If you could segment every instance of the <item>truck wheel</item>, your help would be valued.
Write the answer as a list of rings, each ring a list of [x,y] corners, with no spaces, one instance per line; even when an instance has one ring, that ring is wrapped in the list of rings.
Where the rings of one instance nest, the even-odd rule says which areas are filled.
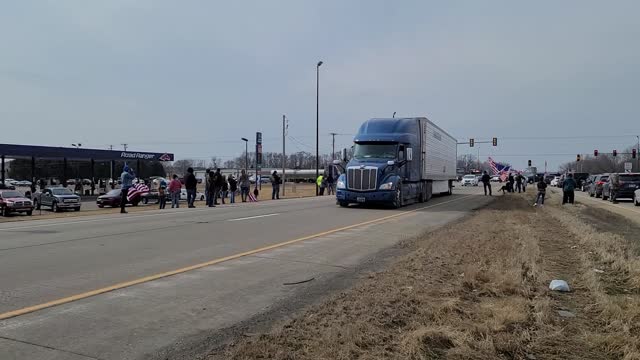
[[[4,208],[2,212],[3,212],[3,216],[5,217],[9,217],[10,215],[10,211],[6,208]]]
[[[448,190],[447,195],[452,195],[453,183],[451,180],[448,183]]]
[[[144,198],[143,200],[143,204],[146,204],[144,205],[148,204],[148,198]]]
[[[31,211],[27,211],[26,213],[28,216],[32,216],[33,212],[32,209]]]
[[[58,212],[61,210],[58,207],[56,202],[53,202],[51,206],[51,211],[54,212]]]
[[[341,207],[347,207],[350,205],[346,202],[338,202],[338,205]]]

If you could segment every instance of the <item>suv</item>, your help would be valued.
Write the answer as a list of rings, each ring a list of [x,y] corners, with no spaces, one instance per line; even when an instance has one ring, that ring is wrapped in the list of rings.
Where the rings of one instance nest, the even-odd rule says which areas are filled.
[[[589,192],[588,190],[590,196],[598,198],[602,196],[603,187],[604,185],[607,181],[609,177],[609,174],[599,174],[601,175],[596,175],[593,180],[593,182],[589,188]]]
[[[615,198],[615,200],[623,198],[628,198],[633,199],[635,190],[640,188],[640,173],[614,173],[609,175],[609,180],[603,185],[602,192],[602,199],[605,200],[614,201],[613,195],[612,182],[618,181],[619,186]]]
[[[67,188],[61,187],[54,187],[50,188],[47,188],[33,195],[34,208],[39,209],[43,206],[47,206],[51,208],[52,211],[57,212],[66,209],[72,209],[76,211],[80,211],[81,205],[80,197]]]
[[[34,208],[33,203],[27,198],[23,196],[20,192],[13,190],[0,190],[0,214],[5,216],[9,216],[13,212],[23,212],[30,216],[31,216]]]

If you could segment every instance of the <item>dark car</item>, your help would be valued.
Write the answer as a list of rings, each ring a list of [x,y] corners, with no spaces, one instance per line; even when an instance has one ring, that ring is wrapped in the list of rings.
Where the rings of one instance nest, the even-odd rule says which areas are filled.
[[[30,216],[32,213],[34,208],[33,204],[31,200],[27,198],[18,191],[14,190],[0,190],[0,215],[8,216],[12,213],[19,213],[23,212]]]
[[[590,196],[594,196],[592,192],[595,186],[595,180],[597,176],[598,175],[590,175],[583,183],[583,184],[582,188],[583,192],[587,192]]]
[[[613,196],[613,188],[612,183],[617,180],[618,183],[618,189],[615,198],[616,200],[621,199],[634,199],[634,193],[636,189],[640,188],[640,173],[614,173],[609,176],[608,181],[602,186],[602,199],[607,200],[614,201]]]
[[[602,196],[603,185],[606,183],[609,177],[609,174],[598,174],[600,175],[595,175],[595,177],[592,184],[589,189],[589,194],[590,196],[598,198]]]
[[[157,189],[152,189],[147,193],[145,193],[141,195],[141,201],[145,204],[147,204],[152,201],[156,203],[159,203],[159,193]],[[168,191],[165,191],[165,199],[170,202],[170,195]]]
[[[122,191],[121,189],[115,189],[110,191],[105,194],[98,197],[96,201],[98,207],[102,208],[106,206],[119,207],[121,203]],[[137,206],[141,200],[141,196],[137,196],[128,202],[133,206]]]
[[[579,173],[577,172],[573,174],[574,180],[575,180],[577,185],[577,189],[584,191],[584,185],[587,179],[590,177],[588,173]]]
[[[72,191],[64,187],[53,187],[49,188],[46,188],[40,192],[36,192],[33,196],[33,202],[36,209],[39,209],[44,206],[50,207],[52,211],[57,212],[66,209],[72,209],[76,211],[80,211],[81,205],[81,201],[79,196],[74,194]]]

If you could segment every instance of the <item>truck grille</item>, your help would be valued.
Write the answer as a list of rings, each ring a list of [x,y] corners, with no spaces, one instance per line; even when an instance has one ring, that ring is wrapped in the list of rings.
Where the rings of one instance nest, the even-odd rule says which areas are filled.
[[[347,168],[347,185],[348,189],[358,191],[369,191],[377,189],[377,167],[354,168]]]

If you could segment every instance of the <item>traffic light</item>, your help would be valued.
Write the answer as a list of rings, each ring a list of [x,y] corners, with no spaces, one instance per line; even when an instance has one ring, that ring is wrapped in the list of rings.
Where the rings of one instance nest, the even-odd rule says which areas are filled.
[[[470,147],[474,147],[474,140],[475,139],[471,138],[469,140],[469,145]]]
[[[582,155],[578,154],[577,155],[576,161],[579,162],[581,160],[581,156]]]
[[[598,155],[598,150],[596,150],[598,149],[594,150],[594,156],[597,157]]]
[[[532,161],[530,160],[528,160],[528,167],[531,167],[532,165]]]
[[[632,149],[632,158],[633,158],[635,159],[637,155],[637,149],[633,148],[635,149]]]
[[[497,137],[493,137],[492,142],[493,146],[497,146]]]
[[[614,157],[618,156],[617,155],[617,150],[614,149],[612,154],[613,154]]]

